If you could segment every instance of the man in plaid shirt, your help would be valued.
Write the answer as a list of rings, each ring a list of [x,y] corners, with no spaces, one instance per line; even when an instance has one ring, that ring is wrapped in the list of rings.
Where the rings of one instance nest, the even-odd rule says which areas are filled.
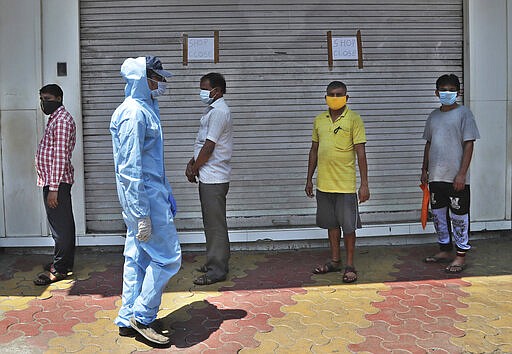
[[[71,188],[74,181],[74,169],[70,161],[76,140],[76,127],[72,117],[62,104],[63,92],[57,84],[50,84],[39,89],[41,110],[49,116],[48,122],[43,136],[39,144],[36,156],[37,185],[43,188],[43,195],[45,208],[55,244],[53,261],[44,266],[45,272],[39,274],[33,282],[37,285],[46,285],[64,279],[73,268],[75,244],[75,226],[71,200]]]

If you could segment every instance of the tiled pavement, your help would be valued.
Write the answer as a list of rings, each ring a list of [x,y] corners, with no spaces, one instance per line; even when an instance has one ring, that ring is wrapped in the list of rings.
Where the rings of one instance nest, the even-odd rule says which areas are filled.
[[[358,248],[356,262],[360,280],[354,284],[342,284],[340,273],[313,276],[310,271],[318,263],[328,258],[328,249],[312,250],[257,252],[233,252],[229,281],[204,287],[193,286],[192,281],[198,274],[194,269],[203,262],[202,253],[185,253],[183,267],[167,286],[159,315],[161,324],[171,338],[171,346],[154,348],[141,338],[121,338],[112,322],[119,306],[122,277],[122,255],[117,253],[78,253],[74,277],[43,288],[34,286],[31,281],[49,256],[0,254],[0,265],[4,271],[0,275],[0,353],[129,353],[152,352],[227,353],[512,353],[512,235],[500,238],[473,242],[474,249],[468,257],[469,268],[459,276],[447,275],[442,271],[443,265],[422,264],[421,258],[436,251],[435,245],[411,246],[378,246]]]

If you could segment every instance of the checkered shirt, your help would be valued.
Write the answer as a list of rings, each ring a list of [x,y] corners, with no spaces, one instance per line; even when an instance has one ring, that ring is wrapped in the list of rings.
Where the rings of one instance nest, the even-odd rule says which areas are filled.
[[[35,160],[37,173],[37,185],[41,187],[48,186],[50,191],[57,191],[60,183],[74,184],[74,169],[71,163],[71,159],[76,140],[76,127],[73,119],[69,112],[61,105],[55,112],[50,115],[44,134],[39,144]]]

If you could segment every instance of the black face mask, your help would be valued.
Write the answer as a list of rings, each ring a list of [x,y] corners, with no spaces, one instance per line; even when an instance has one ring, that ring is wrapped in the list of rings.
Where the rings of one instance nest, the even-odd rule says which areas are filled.
[[[41,108],[43,112],[47,115],[50,115],[62,105],[62,102],[56,101],[48,101],[45,100],[41,101]]]

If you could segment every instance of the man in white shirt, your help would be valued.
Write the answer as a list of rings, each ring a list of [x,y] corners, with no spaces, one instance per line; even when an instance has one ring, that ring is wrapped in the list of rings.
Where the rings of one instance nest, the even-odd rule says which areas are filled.
[[[233,133],[230,110],[223,97],[226,90],[226,83],[224,77],[218,73],[210,73],[203,76],[200,81],[200,98],[203,103],[208,105],[202,117],[194,148],[194,156],[187,165],[185,173],[190,183],[196,183],[199,178],[199,191],[206,242],[207,257],[206,262],[198,270],[204,274],[194,280],[195,285],[207,285],[226,280],[229,269],[228,264],[230,256],[230,251],[226,215],[226,196],[228,192],[231,171],[230,160],[232,155]]]

